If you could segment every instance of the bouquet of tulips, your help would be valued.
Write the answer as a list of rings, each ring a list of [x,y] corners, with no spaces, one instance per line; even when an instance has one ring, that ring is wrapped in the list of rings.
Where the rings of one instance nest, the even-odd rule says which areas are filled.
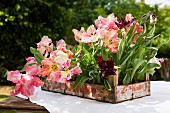
[[[108,90],[112,90],[112,86],[108,81],[109,76],[113,76],[116,74],[116,70],[118,70],[119,84],[127,84],[139,82],[144,80],[146,72],[152,75],[155,73],[154,68],[160,67],[160,64],[156,62],[153,62],[157,53],[159,47],[152,47],[152,40],[159,36],[154,36],[156,17],[151,11],[141,17],[140,23],[138,23],[136,18],[135,18],[130,14],[126,14],[125,18],[118,19],[114,14],[110,14],[106,18],[99,16],[95,21],[95,25],[90,25],[86,31],[83,27],[79,30],[73,29],[74,37],[79,44],[70,49],[63,39],[59,40],[55,46],[52,41],[48,36],[44,36],[41,41],[37,44],[37,48],[30,47],[30,51],[35,56],[26,58],[27,61],[23,69],[24,70],[9,71],[6,78],[16,84],[15,89],[11,93],[12,95],[16,95],[20,93],[28,97],[32,95],[35,87],[42,86],[43,82],[40,78],[46,79],[50,81],[63,83],[67,83],[67,81],[75,81],[73,87],[82,86],[86,82],[94,84],[103,84]]]

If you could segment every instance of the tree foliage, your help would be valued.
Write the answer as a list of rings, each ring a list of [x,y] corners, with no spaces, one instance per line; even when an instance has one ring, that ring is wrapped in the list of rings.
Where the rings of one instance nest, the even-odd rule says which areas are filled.
[[[158,38],[154,41],[154,45],[157,46],[161,44],[163,44],[163,46],[159,49],[158,54],[157,56],[160,57],[166,58],[170,58],[170,7],[166,7],[166,6],[162,8],[158,10],[157,10],[156,14],[157,12],[157,16],[158,20],[157,23],[158,23],[156,27],[156,34],[160,34],[160,37]]]
[[[18,67],[24,61],[20,59],[22,59],[26,56],[29,56],[29,47],[31,46],[35,46],[34,43],[39,41],[39,40],[43,35],[47,35],[52,38],[56,40],[60,39],[62,37],[64,38],[68,32],[66,31],[71,29],[70,28],[70,24],[69,24],[71,17],[66,8],[67,6],[67,2],[61,1],[62,2],[56,1],[51,1],[45,0],[47,1],[37,0],[18,0],[12,1],[8,0],[4,0],[0,5],[1,10],[0,13],[0,28],[1,36],[0,34],[1,41],[0,43],[1,47],[0,49],[1,53],[0,58],[1,66],[3,66],[9,69],[12,69]]]

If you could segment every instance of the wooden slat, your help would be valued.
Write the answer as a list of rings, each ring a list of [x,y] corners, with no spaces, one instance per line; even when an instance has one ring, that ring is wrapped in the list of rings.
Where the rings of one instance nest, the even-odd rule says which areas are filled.
[[[48,113],[48,111],[43,107],[36,104],[32,103],[28,100],[22,99],[18,97],[13,96],[11,97],[10,98],[5,100],[1,102],[0,103],[0,109],[1,109],[5,110],[3,109],[12,110],[17,110],[32,111],[45,111],[42,113]]]

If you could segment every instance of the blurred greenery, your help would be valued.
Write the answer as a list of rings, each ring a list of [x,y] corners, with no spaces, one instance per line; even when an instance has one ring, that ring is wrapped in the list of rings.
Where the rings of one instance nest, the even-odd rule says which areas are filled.
[[[157,46],[163,43],[165,43],[158,52],[158,57],[169,58],[170,56],[169,37],[170,39],[170,7],[159,8],[159,4],[152,7],[148,5],[143,2],[136,3],[135,0],[1,0],[0,3],[0,46],[1,44],[0,51],[1,51],[0,58],[0,84],[7,84],[5,74],[7,69],[12,70],[21,69],[25,62],[25,58],[31,55],[29,48],[30,46],[35,47],[40,40],[43,35],[47,35],[54,40],[58,40],[62,38],[66,40],[67,43],[72,45],[76,44],[73,36],[72,29],[80,29],[81,26],[86,27],[94,23],[94,20],[100,15],[105,17],[109,14],[113,13],[120,18],[126,14],[130,13],[139,20],[141,16],[149,11],[153,11],[157,16],[158,20],[156,26],[156,30],[155,35],[160,34],[160,37],[154,41],[153,45]]]

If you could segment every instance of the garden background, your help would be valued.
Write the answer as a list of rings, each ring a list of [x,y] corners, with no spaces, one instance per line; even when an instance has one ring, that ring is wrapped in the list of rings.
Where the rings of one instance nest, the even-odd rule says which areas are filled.
[[[72,29],[78,29],[82,26],[86,28],[90,25],[94,23],[93,21],[100,15],[104,17],[112,13],[113,13],[120,18],[123,15],[130,13],[136,18],[140,18],[141,16],[149,11],[153,11],[157,16],[158,22],[157,20],[155,36],[156,35],[160,34],[160,37],[153,41],[153,45],[156,46],[160,44],[164,43],[162,47],[159,49],[157,57],[162,58],[170,58],[170,48],[169,44],[170,32],[170,7],[166,6],[160,8],[159,5],[150,6],[145,4],[144,0],[141,0],[141,2],[135,2],[135,0],[1,0],[0,3],[0,65],[0,85],[5,84],[7,85],[12,84],[6,80],[6,76],[5,74],[7,70],[20,70],[25,63],[25,58],[32,55],[29,50],[29,46],[36,47],[36,45],[44,35],[48,35],[51,39],[56,41],[60,39],[64,39],[67,43],[74,46],[76,43],[73,36]],[[161,79],[157,76],[151,79]]]

